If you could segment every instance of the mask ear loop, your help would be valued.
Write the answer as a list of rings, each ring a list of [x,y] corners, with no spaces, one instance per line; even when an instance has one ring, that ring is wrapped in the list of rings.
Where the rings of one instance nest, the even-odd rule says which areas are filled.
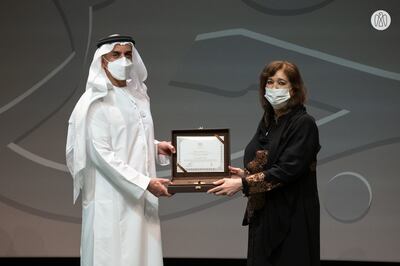
[[[108,63],[107,66],[104,66],[104,70],[105,68],[108,72],[109,71],[108,66],[109,63],[112,63],[106,59],[105,54],[100,57],[103,59]],[[101,64],[102,66],[102,61]],[[102,67],[103,69],[103,66]]]
[[[107,63],[111,63],[111,61],[107,60],[104,54],[102,57],[102,59],[104,59]]]

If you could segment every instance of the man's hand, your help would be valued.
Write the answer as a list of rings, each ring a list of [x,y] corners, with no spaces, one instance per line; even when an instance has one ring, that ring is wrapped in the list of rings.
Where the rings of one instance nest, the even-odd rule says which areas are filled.
[[[172,156],[170,155],[176,152],[175,147],[170,143],[172,142],[163,141],[161,142],[159,142],[157,146],[158,146],[158,154]]]
[[[218,186],[207,191],[207,193],[213,193],[216,195],[224,195],[231,196],[233,195],[242,189],[242,179],[238,176],[232,176],[232,178],[226,178],[213,182],[213,184]]]
[[[147,189],[149,191],[155,196],[158,197],[165,196],[169,197],[172,195],[168,193],[167,186],[171,183],[169,179],[159,178],[151,178]]]

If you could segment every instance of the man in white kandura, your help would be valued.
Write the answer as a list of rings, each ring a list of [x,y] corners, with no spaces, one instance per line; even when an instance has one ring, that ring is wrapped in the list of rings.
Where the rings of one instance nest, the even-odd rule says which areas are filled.
[[[161,244],[160,223],[158,215],[158,196],[169,196],[166,186],[171,182],[167,179],[156,178],[155,160],[162,164],[169,164],[169,159],[165,156],[175,152],[174,147],[168,142],[159,142],[154,139],[153,125],[146,85],[147,71],[131,37],[127,36],[113,35],[99,41],[90,69],[85,92],[78,101],[70,117],[66,149],[66,160],[74,181],[74,203],[82,189],[82,209],[81,266],[156,266],[163,265]]]

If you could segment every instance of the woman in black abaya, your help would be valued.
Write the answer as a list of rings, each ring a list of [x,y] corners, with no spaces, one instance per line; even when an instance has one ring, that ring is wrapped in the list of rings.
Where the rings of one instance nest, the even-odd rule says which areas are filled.
[[[248,198],[248,203],[242,225],[249,225],[248,254],[247,266],[313,266],[320,265],[320,214],[316,175],[316,166],[317,154],[320,149],[318,129],[313,118],[306,111],[304,106],[305,98],[305,88],[299,70],[295,64],[285,61],[274,61],[263,69],[260,78],[260,97],[264,112],[255,134],[246,147],[244,157],[244,169],[231,167],[232,178],[226,178],[215,182],[216,187],[208,191],[217,195],[226,195],[230,196],[241,190]]]

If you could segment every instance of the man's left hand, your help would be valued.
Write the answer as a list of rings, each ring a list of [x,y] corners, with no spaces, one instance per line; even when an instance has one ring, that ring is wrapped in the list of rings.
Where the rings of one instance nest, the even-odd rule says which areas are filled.
[[[175,147],[170,143],[172,142],[163,141],[158,143],[158,154],[172,156],[170,155],[176,152]]]

